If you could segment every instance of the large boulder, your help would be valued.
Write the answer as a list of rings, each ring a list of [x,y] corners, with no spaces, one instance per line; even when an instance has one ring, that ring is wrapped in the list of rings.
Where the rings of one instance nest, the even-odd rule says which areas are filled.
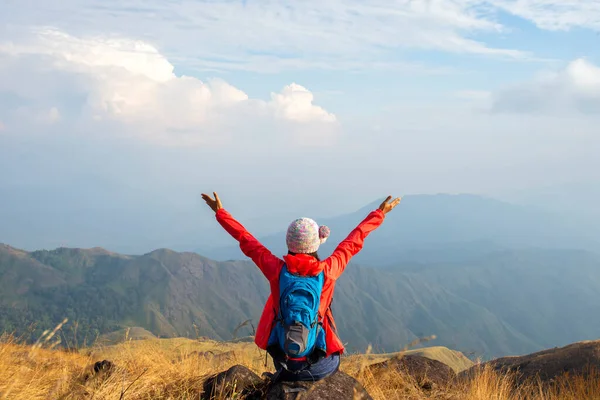
[[[404,374],[414,379],[421,388],[427,390],[433,389],[434,387],[445,386],[452,382],[456,376],[454,370],[447,365],[439,361],[416,355],[403,355],[366,367],[376,379],[391,372]]]
[[[517,385],[532,379],[538,379],[543,383],[548,383],[565,374],[583,376],[600,371],[600,340],[575,343],[561,348],[554,348],[522,356],[504,357],[477,365],[459,375],[468,379],[487,366],[494,370],[503,373],[514,372],[517,377]]]
[[[269,387],[264,398],[268,400],[294,400],[298,399],[307,400],[373,400],[364,388],[357,380],[343,372],[339,371],[334,374],[322,380],[315,382],[280,382]]]
[[[298,399],[307,400],[373,400],[360,383],[350,376],[340,371],[329,377],[316,382],[279,382],[271,384],[268,379],[264,380],[245,367],[237,365],[225,371],[211,377],[204,383],[202,399],[208,400],[215,398],[228,398],[236,394],[247,400],[294,400]]]
[[[246,367],[240,365],[236,365],[225,371],[210,377],[204,383],[203,388],[202,399],[207,400],[215,398],[228,398],[234,394],[245,396],[251,393],[255,393],[263,384],[263,380],[257,375]]]

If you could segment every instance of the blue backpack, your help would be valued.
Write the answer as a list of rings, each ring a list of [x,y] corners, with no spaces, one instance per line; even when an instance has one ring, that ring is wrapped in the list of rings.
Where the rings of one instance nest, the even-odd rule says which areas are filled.
[[[325,334],[318,313],[324,280],[324,271],[315,276],[302,276],[293,274],[289,272],[286,265],[284,265],[279,278],[279,291],[280,297],[279,312],[276,317],[269,341],[269,351],[274,358],[298,358],[307,357],[308,363],[313,363],[325,356],[326,352]]]

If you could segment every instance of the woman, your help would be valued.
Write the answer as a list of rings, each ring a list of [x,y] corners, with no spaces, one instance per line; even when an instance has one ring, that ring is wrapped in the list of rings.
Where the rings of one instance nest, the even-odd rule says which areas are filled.
[[[316,251],[329,235],[329,228],[317,225],[311,218],[299,218],[289,225],[286,236],[288,254],[281,259],[270,252],[224,209],[216,192],[214,198],[202,193],[202,198],[215,213],[218,222],[238,242],[243,253],[250,257],[269,281],[271,292],[265,306],[256,331],[255,343],[273,357],[276,370],[274,380],[294,381],[305,380],[319,380],[331,375],[338,370],[344,348],[338,336],[330,306],[333,297],[335,284],[351,258],[361,250],[368,234],[380,226],[386,215],[400,203],[400,198],[394,199],[390,196],[375,210],[370,213],[338,246],[329,258],[321,261]]]

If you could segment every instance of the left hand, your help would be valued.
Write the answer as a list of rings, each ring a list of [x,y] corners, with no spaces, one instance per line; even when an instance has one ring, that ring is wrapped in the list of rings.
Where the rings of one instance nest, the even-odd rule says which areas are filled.
[[[401,199],[402,198],[397,198],[393,200],[392,201],[392,196],[388,196],[381,204],[379,207],[379,211],[380,210],[385,214],[389,213],[391,211],[400,203]]]
[[[222,204],[216,192],[213,192],[214,198],[214,199],[209,196],[210,195],[202,194],[201,196],[202,198],[207,204],[215,213],[219,210],[223,208]]]

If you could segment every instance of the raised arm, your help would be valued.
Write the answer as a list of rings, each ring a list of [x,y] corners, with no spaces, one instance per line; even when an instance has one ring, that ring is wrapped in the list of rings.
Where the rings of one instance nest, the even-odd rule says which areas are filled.
[[[214,193],[215,199],[202,193],[202,197],[209,206],[215,212],[217,220],[220,224],[233,238],[239,242],[240,248],[247,257],[250,257],[269,281],[277,277],[280,268],[283,261],[275,256],[246,230],[244,226],[234,219],[232,215],[224,209],[217,194]]]
[[[391,201],[392,197],[388,196],[384,202],[377,209],[373,211],[349,234],[345,240],[341,242],[330,257],[325,261],[328,263],[326,273],[333,279],[337,279],[343,272],[346,266],[352,257],[362,250],[365,238],[373,231],[379,227],[383,222],[386,214],[399,204],[401,199],[397,198]]]

